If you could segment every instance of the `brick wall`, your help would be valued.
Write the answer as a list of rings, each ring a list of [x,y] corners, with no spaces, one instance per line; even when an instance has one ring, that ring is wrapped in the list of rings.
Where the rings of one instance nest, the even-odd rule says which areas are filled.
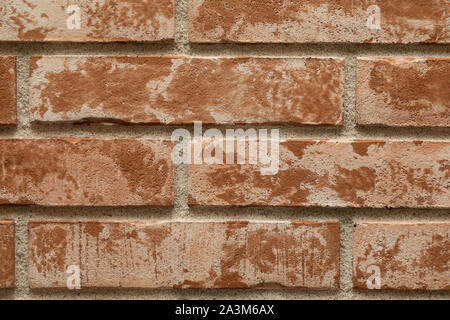
[[[192,0],[111,1],[106,7],[102,1],[73,0],[71,8],[58,5],[56,0],[43,0],[33,6],[22,0],[3,0],[0,13],[0,298],[269,298],[273,299],[450,298],[450,37],[448,0],[411,1],[365,0],[326,0],[304,3],[298,1]],[[195,138],[194,122],[200,121],[204,130],[225,135],[229,129],[278,131],[280,139],[276,173],[264,174],[259,163],[173,163],[173,152],[181,143],[172,141],[173,131],[183,129]],[[79,272],[81,291],[68,289],[68,279]],[[239,154],[215,148],[225,159],[239,159]]]

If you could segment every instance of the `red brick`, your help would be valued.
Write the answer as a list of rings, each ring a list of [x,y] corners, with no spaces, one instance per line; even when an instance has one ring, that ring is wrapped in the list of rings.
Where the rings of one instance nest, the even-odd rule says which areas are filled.
[[[261,1],[247,0],[190,0],[189,21],[189,37],[191,42],[207,42],[284,43],[324,42],[383,43],[450,43],[450,32],[448,26],[448,12],[449,4],[448,0],[427,0],[425,5],[423,1],[400,0],[361,0],[357,1],[349,0],[321,0],[309,1],[287,0],[282,1],[274,0]],[[369,29],[368,21],[372,22],[373,11],[369,11],[371,5],[377,5],[380,12],[380,29]]]
[[[427,141],[351,141],[287,140],[280,142],[279,153],[279,170],[273,175],[263,175],[260,168],[269,166],[257,164],[249,164],[248,156],[243,164],[216,164],[189,164],[189,204],[207,206],[268,206],[371,207],[450,208],[450,190],[449,186],[450,168],[450,142]]]
[[[437,126],[450,127],[450,58],[359,58],[357,66],[357,123],[364,125],[412,126]]]
[[[67,278],[66,270],[71,264],[80,266],[81,288],[277,288],[282,287],[339,288],[339,222],[282,222],[278,223],[237,221],[219,222],[87,222],[35,221],[29,223],[29,283],[31,288],[66,288]]]
[[[353,267],[353,283],[356,288],[369,289],[373,286],[370,278],[368,287],[367,281],[374,271],[368,273],[367,269],[371,266],[379,267],[381,289],[405,290],[450,290],[450,222],[435,223],[403,222],[390,222],[372,223],[360,222],[355,225],[354,236]]]
[[[69,1],[51,0],[28,1],[24,0],[2,0],[2,7],[4,11],[0,17],[0,41],[81,41],[98,42],[121,41],[155,41],[173,39],[175,30],[174,7],[174,0],[153,0],[147,1],[125,0],[73,0]],[[69,27],[68,22],[73,22],[74,12],[68,6],[78,5],[80,18],[80,28]]]
[[[318,58],[268,58],[246,57],[219,58],[167,57],[105,57],[47,56],[32,58],[30,94],[31,120],[38,122],[78,122],[87,121],[106,122],[183,124],[198,121],[205,123],[279,123],[343,125],[343,115],[344,59]]]
[[[125,139],[33,139],[27,140],[7,139],[0,139],[0,162],[2,166],[0,173],[1,186],[0,193],[0,204],[9,204],[55,206],[173,206],[173,167],[171,157],[172,141]]]
[[[16,105],[16,62],[15,57],[0,56],[0,75],[1,73],[0,82],[0,125],[12,125],[17,124]]]
[[[0,288],[14,288],[15,278],[15,244],[14,225],[13,221],[0,221]]]

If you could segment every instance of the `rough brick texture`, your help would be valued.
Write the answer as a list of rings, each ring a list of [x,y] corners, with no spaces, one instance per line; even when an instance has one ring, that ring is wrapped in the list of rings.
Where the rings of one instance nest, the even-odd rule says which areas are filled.
[[[68,276],[65,272],[70,265],[80,265],[82,288],[275,288],[282,287],[337,288],[339,284],[339,254],[340,246],[338,222],[294,222],[290,223],[248,222],[93,222],[64,222],[38,221],[29,223],[29,283],[32,288],[66,287]]]
[[[26,0],[2,0],[0,7],[0,41],[97,41],[101,42],[114,41],[155,41],[173,39],[175,27],[174,10],[174,0],[151,0],[147,1],[125,0],[73,0],[69,1],[49,0],[30,1]],[[70,6],[76,5],[79,9],[73,10]],[[79,25],[77,20],[79,16]]]
[[[355,288],[367,289],[367,280],[371,273],[367,273],[368,266],[377,266],[380,270],[381,289],[408,290],[412,289],[425,290],[450,290],[450,223],[446,222],[438,223],[419,223],[413,222],[407,223],[401,222],[371,223],[360,222],[356,224],[354,232],[353,272],[353,280]]]
[[[189,164],[189,204],[208,206],[290,206],[373,207],[450,208],[450,190],[449,186],[450,168],[450,142],[416,141],[395,142],[391,141],[358,141],[354,142],[334,141],[289,140],[280,142],[279,151],[279,171],[273,175],[262,175],[261,170],[265,165],[251,165],[246,158],[246,164],[203,164]]]
[[[305,42],[406,43],[424,42],[439,43],[450,43],[450,33],[448,16],[449,0],[412,1],[408,0],[356,0],[318,0],[310,1],[288,0],[281,1],[277,0],[256,1],[252,0],[190,0],[189,23],[190,42],[239,42],[298,43]],[[376,29],[375,11],[372,11],[371,5],[377,5],[380,13],[380,28]],[[371,28],[367,27],[369,21]]]
[[[0,162],[2,166],[0,173],[1,186],[0,191],[0,204],[11,204],[53,206],[169,206],[173,204],[173,167],[171,158],[172,142],[168,141],[125,139],[39,139],[34,140],[0,139]]]
[[[15,276],[15,246],[14,225],[14,221],[0,221],[0,288],[14,288]]]
[[[17,123],[16,108],[16,62],[14,57],[10,57],[0,56],[0,121],[0,125],[12,125]]]
[[[357,123],[365,125],[411,126],[437,126],[450,127],[450,58],[359,58],[357,64]]]
[[[201,121],[205,123],[277,123],[343,125],[344,59],[323,58],[264,58],[248,57],[226,58],[156,57],[87,57],[48,56],[31,58],[30,104],[32,121],[45,122],[71,122],[94,121],[99,122],[180,124]]]

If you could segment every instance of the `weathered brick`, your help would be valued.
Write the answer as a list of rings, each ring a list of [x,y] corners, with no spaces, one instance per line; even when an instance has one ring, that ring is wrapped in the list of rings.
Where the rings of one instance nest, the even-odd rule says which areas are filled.
[[[103,57],[47,56],[31,58],[31,77],[30,92],[31,120],[39,122],[79,122],[86,121],[109,122],[179,124],[200,121],[207,123],[281,123],[343,125],[344,59],[321,58],[268,58],[246,57],[222,58],[162,57]]]
[[[15,278],[15,244],[14,225],[14,221],[0,221],[0,288],[14,288]]]
[[[0,173],[1,186],[0,191],[0,204],[9,204],[54,206],[173,206],[173,166],[171,158],[172,141],[125,139],[0,139],[0,162],[2,166]]]
[[[126,41],[155,41],[173,39],[175,30],[174,7],[174,0],[151,0],[147,1],[125,0],[73,0],[69,1],[51,0],[28,1],[24,0],[2,0],[0,20],[0,41],[69,41],[80,42],[84,41],[95,42]],[[78,6],[74,11],[70,6]],[[79,26],[75,21],[79,17]]]
[[[403,222],[368,223],[360,222],[355,225],[354,236],[353,263],[353,283],[356,288],[369,289],[373,288],[374,281],[371,276],[378,276],[374,271],[367,268],[375,266],[379,271],[380,286],[375,289],[414,290],[450,290],[450,222],[435,223]]]
[[[70,265],[80,266],[81,288],[271,288],[276,287],[339,288],[339,261],[340,239],[338,222],[281,222],[277,223],[240,221],[216,222],[100,222],[34,221],[29,223],[29,285],[33,288],[53,288],[66,287],[68,278],[67,269]]]
[[[310,1],[288,0],[281,1],[277,0],[256,1],[252,0],[190,0],[189,21],[190,42],[235,42],[300,43],[305,42],[406,43],[430,42],[435,43],[450,43],[450,33],[448,17],[449,0],[432,0],[422,1],[400,0],[393,1],[389,0],[320,0]],[[377,5],[380,10],[380,29],[369,28],[368,22],[375,27],[373,5]]]
[[[357,123],[364,125],[412,126],[437,126],[450,127],[450,58],[359,58],[357,64]]]
[[[373,207],[450,208],[450,142],[438,141],[342,141],[310,140],[289,140],[279,142],[279,170],[272,175],[263,175],[261,168],[268,167],[258,160],[258,164],[249,164],[248,155],[244,164],[236,164],[236,154],[232,164],[208,164],[202,158],[203,164],[189,164],[189,204],[207,206],[296,206],[345,207]],[[259,150],[264,143],[260,141]],[[222,148],[226,151],[225,142]],[[223,155],[224,163],[227,156]]]
[[[0,125],[12,125],[17,123],[16,106],[16,61],[14,57],[0,56],[0,121]]]

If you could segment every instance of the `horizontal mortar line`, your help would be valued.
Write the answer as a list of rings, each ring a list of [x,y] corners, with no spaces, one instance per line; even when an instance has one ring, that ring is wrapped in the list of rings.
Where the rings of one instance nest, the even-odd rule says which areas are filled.
[[[66,292],[69,290],[59,289],[32,289],[25,296],[19,295],[18,298],[23,299],[42,299],[43,293],[47,298],[70,299],[88,299],[86,298],[105,299],[131,299],[129,298],[140,299],[144,298],[151,299],[158,299],[162,298],[171,299],[180,299],[209,300],[213,297],[220,300],[233,299],[237,297],[243,297],[246,299],[266,299],[271,300],[279,298],[283,300],[290,299],[317,299],[321,298],[340,299],[344,300],[351,299],[357,300],[374,299],[404,298],[407,299],[448,299],[450,294],[443,292],[425,292],[419,291],[407,292],[403,292],[383,290],[383,292],[362,292],[358,291],[344,292],[342,290],[332,291],[319,291],[300,289],[268,289],[262,290],[240,289],[160,289],[148,290],[116,289],[112,290],[100,289],[83,289],[82,293],[74,292]],[[10,298],[14,299],[14,295],[9,295],[6,293],[0,293],[0,297]],[[28,286],[22,286],[21,289],[28,291]]]
[[[107,133],[84,131],[86,132],[72,131],[53,131],[43,132],[25,131],[12,133],[0,131],[0,138],[19,139],[33,139],[69,138],[114,139],[162,139],[171,140],[171,132],[165,133],[156,132],[134,133],[116,131],[113,133]],[[280,140],[331,140],[342,141],[365,140],[377,140],[400,141],[412,141],[423,140],[442,141],[446,142],[450,141],[450,133],[422,134],[396,134],[395,136],[388,132],[381,134],[368,134],[346,135],[339,135],[323,133],[299,133],[293,134],[291,133],[285,134],[280,131]]]
[[[320,222],[328,222],[339,221],[339,217],[316,218],[310,217],[302,217],[295,219],[287,217],[282,218],[268,217],[255,217],[252,219],[245,218],[233,219],[226,217],[213,218],[197,217],[192,216],[184,218],[160,218],[150,217],[146,218],[140,217],[122,217],[118,216],[114,217],[104,217],[100,218],[96,217],[81,216],[77,217],[67,217],[63,216],[59,217],[42,215],[35,215],[27,219],[30,221],[69,222],[87,222],[94,221],[104,223],[142,222],[149,223],[164,223],[177,222],[190,223],[188,222],[197,223],[226,222],[229,221],[242,221],[254,223],[262,222],[265,223],[288,223],[293,221]]]
[[[348,126],[316,125],[303,125],[281,124],[277,125],[260,123],[236,124],[202,124],[203,131],[213,128],[218,129],[225,134],[225,129],[279,129],[281,134],[283,132],[298,131],[301,133],[325,133],[342,134],[351,132],[357,134],[372,134],[368,131],[393,134],[416,134],[418,130],[422,134],[426,133],[439,134],[450,134],[450,127],[431,127],[423,126],[411,127],[375,126],[366,126],[362,125]],[[186,129],[192,133],[194,129],[194,124],[119,124],[107,124],[85,123],[81,124],[54,122],[49,122],[45,124],[38,124],[22,123],[30,126],[22,127],[6,126],[2,129],[7,130],[25,129],[35,133],[44,132],[51,132],[56,130],[67,131],[103,131],[126,132],[132,130],[136,132],[171,132],[177,129]]]
[[[81,41],[77,42],[65,41],[0,41],[0,47],[5,46],[26,47],[28,50],[31,46],[42,50],[48,47],[75,46],[82,47],[97,47],[99,48],[132,46],[141,48],[170,47],[174,48],[177,46],[184,45],[193,48],[210,48],[214,47],[227,48],[252,48],[256,49],[273,48],[293,48],[297,49],[302,48],[313,48],[328,49],[332,46],[346,50],[350,48],[363,49],[367,50],[374,49],[386,49],[399,48],[413,50],[422,49],[445,48],[450,46],[450,43],[411,43],[407,44],[401,43],[369,43],[347,42],[320,42],[286,43],[269,42],[263,43],[229,42],[218,42],[204,43],[188,42],[168,40],[169,41],[151,42],[144,42],[129,41],[119,42]]]
[[[100,219],[119,219],[124,220],[137,219],[166,221],[171,220],[202,220],[209,219],[246,220],[255,221],[261,219],[279,221],[277,220],[307,219],[313,220],[324,219],[363,218],[364,220],[371,219],[384,219],[406,221],[415,220],[419,221],[423,220],[436,219],[450,220],[448,209],[382,208],[357,208],[295,207],[190,207],[184,216],[173,217],[177,212],[177,208],[115,207],[51,207],[29,206],[6,206],[0,206],[0,215],[14,216],[25,218],[43,217],[50,219],[70,219],[74,220],[84,218],[93,220]]]
[[[307,52],[303,51],[287,52],[287,51],[280,53],[280,51],[274,52],[223,52],[215,52],[208,50],[205,51],[192,53],[191,56],[196,57],[233,57],[244,56],[267,57],[292,58],[294,57],[305,58],[311,57],[316,58],[345,58],[350,59],[360,57],[417,57],[421,58],[434,57],[448,57],[450,53],[446,52],[408,52],[404,53],[386,52],[363,52],[365,53],[358,52],[354,53],[342,52],[334,52],[336,51],[326,52],[321,51],[319,52]]]
[[[66,289],[60,289],[48,288],[46,289],[30,289],[28,298],[32,299],[36,297],[42,297],[42,294],[49,298],[59,297],[65,299],[81,299],[89,297],[111,297],[115,299],[120,298],[125,298],[129,299],[136,295],[135,299],[149,297],[161,297],[161,295],[169,295],[168,299],[186,298],[205,299],[211,299],[211,297],[218,299],[236,299],[236,294],[244,294],[246,298],[261,299],[273,299],[273,294],[286,295],[286,290],[290,291],[287,295],[292,297],[315,298],[313,297],[324,298],[328,297],[336,299],[343,293],[341,290],[315,290],[298,288],[278,289],[271,289],[257,290],[248,288],[244,289],[208,289],[180,288],[176,289],[172,288],[156,289],[136,289],[116,288],[112,289],[104,288],[86,288],[79,292],[70,292]],[[23,289],[28,289],[28,286],[24,286]]]
[[[351,127],[327,126],[309,126],[275,125],[253,124],[244,125],[202,124],[203,133],[209,129],[217,129],[225,135],[227,129],[241,129],[245,131],[249,129],[264,129],[271,130],[278,129],[281,135],[285,134],[300,135],[324,135],[340,137],[350,134],[357,136],[381,136],[387,134],[400,137],[421,135],[435,136],[440,135],[445,136],[450,135],[450,127],[402,127],[376,126],[372,127],[362,126]],[[49,124],[48,125],[13,127],[15,126],[6,126],[0,129],[0,131],[7,133],[17,133],[24,132],[36,134],[70,133],[119,134],[129,134],[133,135],[140,134],[171,134],[174,130],[181,129],[185,129],[193,135],[194,125],[189,124],[185,125],[97,125],[82,124],[84,125],[62,124]]]
[[[99,57],[106,56],[119,56],[162,57],[190,57],[213,58],[251,57],[299,58],[331,58],[352,59],[360,57],[406,57],[429,58],[443,58],[450,57],[450,52],[432,52],[426,53],[422,52],[396,53],[390,52],[382,53],[378,52],[368,53],[353,53],[331,52],[327,53],[319,52],[271,52],[267,52],[263,53],[259,52],[235,52],[231,53],[225,52],[215,53],[210,51],[193,53],[189,54],[172,52],[140,52],[132,51],[128,52],[108,51],[101,52],[95,51],[81,51],[41,52],[34,52],[30,51],[25,55],[20,53],[4,51],[0,51],[0,56],[14,56],[22,58],[28,58],[34,56],[95,56]]]
[[[290,44],[209,44],[161,43],[157,44],[141,43],[70,43],[66,42],[56,43],[10,43],[0,42],[0,54],[9,53],[23,55],[23,51],[28,53],[25,55],[48,54],[52,55],[59,54],[90,54],[99,55],[106,54],[111,55],[115,54],[126,55],[187,55],[177,49],[177,45],[186,45],[186,49],[194,56],[207,54],[221,56],[250,55],[271,55],[278,56],[282,54],[300,54],[352,56],[357,55],[418,55],[422,56],[431,55],[448,55],[450,50],[450,44],[427,44],[413,45],[391,44]]]

